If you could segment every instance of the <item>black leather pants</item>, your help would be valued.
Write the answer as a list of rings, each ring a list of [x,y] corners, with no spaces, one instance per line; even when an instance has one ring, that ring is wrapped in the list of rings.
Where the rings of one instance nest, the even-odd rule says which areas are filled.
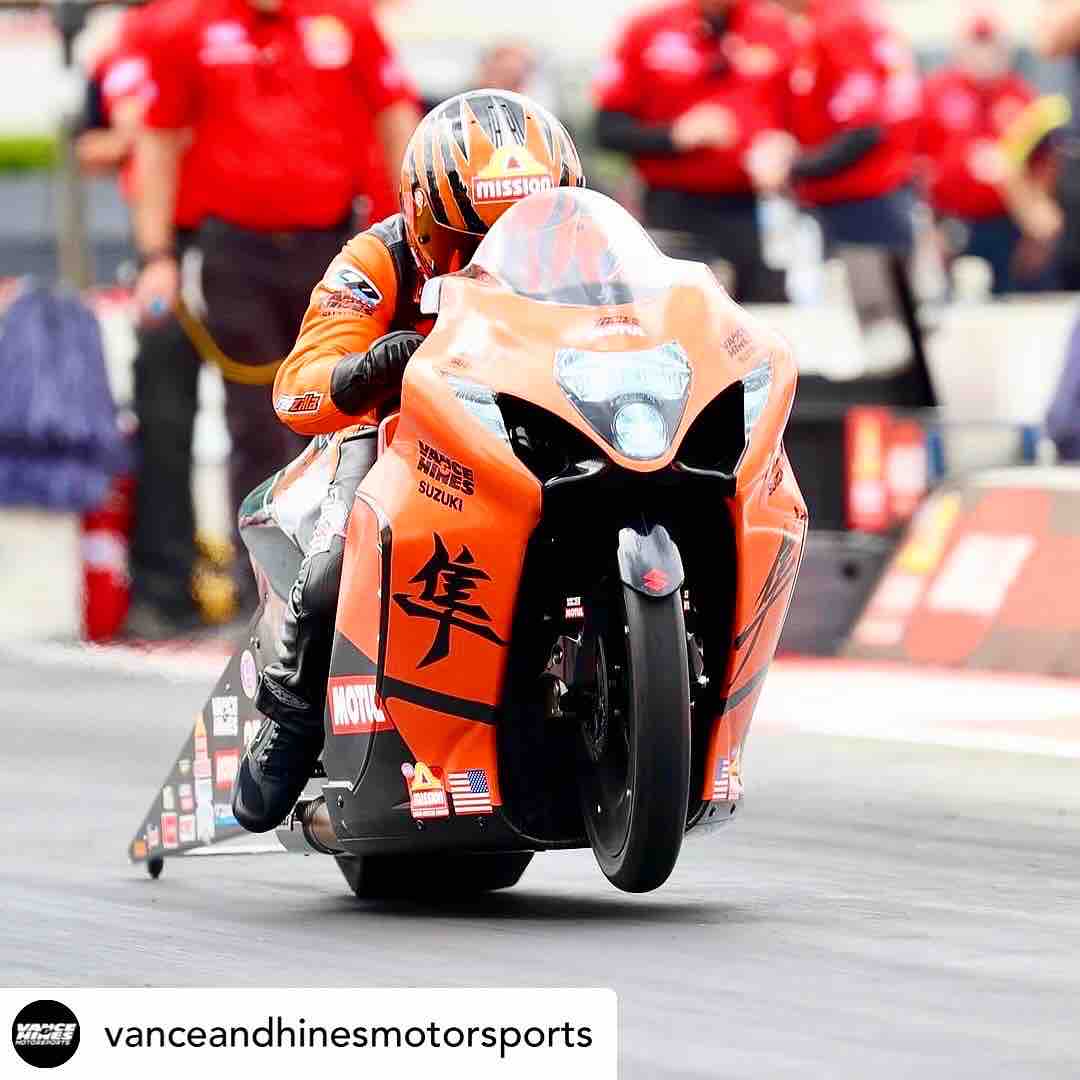
[[[274,719],[322,726],[342,569],[346,528],[358,485],[375,463],[377,450],[376,433],[372,428],[342,443],[338,466],[323,503],[314,535],[290,593],[285,616],[279,662],[266,666],[255,702],[256,709]]]

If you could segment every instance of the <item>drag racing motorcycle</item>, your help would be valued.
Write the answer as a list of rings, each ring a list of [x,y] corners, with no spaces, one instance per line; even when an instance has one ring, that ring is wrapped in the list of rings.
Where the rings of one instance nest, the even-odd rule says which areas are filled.
[[[326,741],[320,769],[270,846],[333,856],[357,895],[479,891],[513,886],[537,852],[590,846],[606,878],[623,891],[642,892],[660,887],[674,869],[685,834],[729,821],[743,798],[745,737],[786,616],[806,535],[807,511],[781,442],[797,383],[790,347],[732,303],[704,265],[666,258],[629,214],[598,192],[562,188],[533,194],[502,215],[464,271],[427,283],[421,307],[436,318],[434,329],[407,366],[399,411],[381,421],[378,460],[360,486],[349,520],[325,717]],[[265,599],[245,644],[230,661],[130,846],[156,877],[165,857],[266,846],[267,838],[245,835],[230,814],[230,792],[242,750],[260,723],[251,705],[260,669],[274,658],[283,605],[303,554],[295,507],[307,498],[316,517],[334,438],[260,488],[244,531]]]

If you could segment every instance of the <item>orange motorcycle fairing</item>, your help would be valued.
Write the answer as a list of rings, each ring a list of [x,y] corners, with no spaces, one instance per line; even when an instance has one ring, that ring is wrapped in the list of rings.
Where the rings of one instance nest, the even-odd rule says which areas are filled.
[[[392,441],[360,487],[348,528],[330,681],[373,678],[375,697],[389,724],[354,735],[335,732],[332,689],[328,697],[324,762],[328,778],[351,785],[355,817],[345,822],[349,832],[389,836],[415,834],[409,780],[402,773],[421,764],[447,787],[449,811],[438,825],[465,830],[464,843],[474,843],[479,818],[495,813],[501,802],[495,738],[495,722],[505,676],[515,602],[526,546],[540,515],[540,486],[505,445],[465,415],[445,379],[432,370],[410,373]]]

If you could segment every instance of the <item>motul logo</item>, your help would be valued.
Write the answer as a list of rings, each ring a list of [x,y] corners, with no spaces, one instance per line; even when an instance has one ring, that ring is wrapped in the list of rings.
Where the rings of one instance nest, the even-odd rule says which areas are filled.
[[[362,734],[388,729],[392,726],[376,698],[374,675],[330,680],[330,705],[332,728],[334,735]]]
[[[69,1046],[74,1038],[78,1025],[74,1023],[20,1023],[16,1025],[15,1046]]]

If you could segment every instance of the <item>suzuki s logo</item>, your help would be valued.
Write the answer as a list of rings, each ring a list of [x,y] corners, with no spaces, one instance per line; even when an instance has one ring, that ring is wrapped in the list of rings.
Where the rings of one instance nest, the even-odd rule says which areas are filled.
[[[17,1015],[12,1026],[12,1041],[15,1051],[22,1060],[32,1067],[45,1069],[54,1068],[64,1064],[72,1057],[78,1048],[80,1040],[80,1025],[75,1015],[68,1007],[57,1001],[45,999],[32,1002],[23,1008]]]
[[[379,730],[386,730],[392,727],[376,695],[376,676],[353,676],[351,677],[330,679],[328,696],[332,730],[335,735],[367,734]]]

